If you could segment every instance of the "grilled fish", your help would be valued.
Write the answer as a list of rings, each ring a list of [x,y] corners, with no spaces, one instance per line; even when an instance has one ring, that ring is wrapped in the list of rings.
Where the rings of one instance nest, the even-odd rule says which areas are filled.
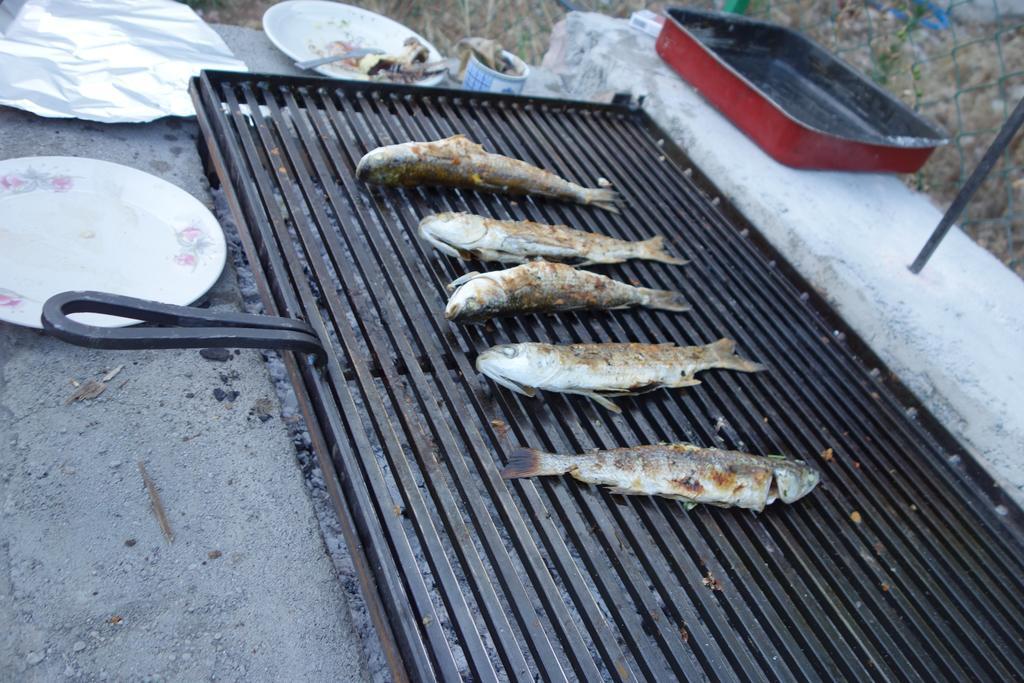
[[[534,397],[537,389],[585,396],[617,414],[622,410],[608,398],[633,395],[663,388],[679,388],[701,384],[693,375],[699,371],[716,368],[752,372],[766,370],[764,366],[735,355],[735,342],[730,339],[721,339],[708,345],[679,347],[672,343],[660,344],[638,344],[622,343],[555,345],[542,343],[521,343],[494,346],[479,355],[476,362],[477,370],[500,385],[521,394]]]
[[[440,213],[424,217],[419,224],[420,235],[443,254],[464,258],[509,263],[523,263],[537,259],[553,261],[582,261],[578,265],[621,263],[629,259],[644,259],[683,266],[687,261],[672,256],[665,251],[662,236],[657,236],[638,242],[625,241],[594,233],[575,230],[562,225],[550,225],[527,221],[508,221],[492,219],[468,213]]]
[[[537,195],[596,207],[616,212],[617,193],[609,189],[584,187],[520,160],[486,152],[483,147],[460,134],[437,141],[404,143],[375,148],[362,157],[356,168],[356,175],[362,181],[381,185],[405,187],[430,186],[444,186],[478,190],[511,195]]]
[[[493,317],[581,309],[621,309],[639,306],[670,311],[685,311],[690,309],[678,292],[631,286],[596,273],[576,269],[568,265],[541,261],[534,261],[508,269],[484,273],[473,272],[458,278],[449,287],[455,289],[445,309],[445,318],[458,322],[483,322]]]
[[[685,443],[648,445],[591,452],[579,455],[563,455],[522,448],[516,450],[501,474],[505,479],[536,476],[568,474],[582,482],[609,486],[609,493],[628,495],[656,495],[683,501],[690,507],[702,503],[725,507],[737,507],[760,511],[777,499],[790,504],[810,493],[819,481],[819,473],[801,461],[789,460],[779,456],[760,457],[740,452],[700,447]]]

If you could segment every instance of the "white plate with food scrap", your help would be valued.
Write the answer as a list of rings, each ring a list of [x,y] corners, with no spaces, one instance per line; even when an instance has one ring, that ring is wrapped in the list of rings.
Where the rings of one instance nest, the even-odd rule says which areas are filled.
[[[91,290],[131,296],[171,304],[188,305],[200,298],[217,282],[226,259],[225,237],[216,219],[200,201],[173,184],[142,171],[106,161],[69,157],[30,157],[0,161],[0,320],[39,329],[42,305],[51,295],[70,290]],[[137,321],[105,315],[83,313],[70,316],[79,322],[108,327],[131,325]]]
[[[398,22],[376,13],[356,7],[339,3],[316,0],[289,0],[277,4],[268,9],[263,16],[263,30],[275,46],[296,61],[303,61],[336,54],[343,54],[359,48],[375,48],[384,50],[386,56],[399,57],[407,48],[406,41],[411,38],[417,40],[427,51],[426,64],[440,63],[443,59],[439,51],[421,36]],[[358,60],[346,60],[315,67],[315,71],[327,77],[349,80],[373,80],[373,77],[360,71]],[[444,73],[438,73],[421,79],[408,81],[420,86],[436,86],[444,79]]]

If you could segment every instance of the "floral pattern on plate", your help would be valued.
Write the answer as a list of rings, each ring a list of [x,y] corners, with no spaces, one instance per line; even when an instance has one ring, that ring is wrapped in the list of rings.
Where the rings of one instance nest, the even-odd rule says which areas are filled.
[[[31,167],[24,171],[0,175],[0,194],[20,194],[38,190],[47,190],[60,193],[69,191],[73,186],[73,177],[61,174],[50,174],[34,170]]]
[[[153,174],[98,159],[48,156],[0,159],[0,329],[7,323],[41,330],[41,310],[47,298],[67,289],[121,292],[174,305],[188,305],[202,296],[217,280],[225,262],[226,249],[223,232],[211,212],[189,192]],[[102,327],[120,327],[135,324],[133,319],[83,312],[72,317],[81,322]]]
[[[0,308],[11,309],[17,309],[24,301],[29,300],[29,298],[11,290],[0,287]]]
[[[182,266],[189,267],[194,271],[198,264],[200,256],[212,243],[207,234],[194,222],[183,229],[176,231],[176,239],[181,249],[174,259],[175,263]]]

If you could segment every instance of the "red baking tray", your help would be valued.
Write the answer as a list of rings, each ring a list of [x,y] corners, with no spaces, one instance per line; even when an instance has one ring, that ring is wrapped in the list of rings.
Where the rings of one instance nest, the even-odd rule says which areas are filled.
[[[857,171],[916,172],[938,146],[947,142],[945,133],[813,41],[793,30],[740,16],[672,7],[655,46],[659,55],[731,121],[777,161],[798,168]]]

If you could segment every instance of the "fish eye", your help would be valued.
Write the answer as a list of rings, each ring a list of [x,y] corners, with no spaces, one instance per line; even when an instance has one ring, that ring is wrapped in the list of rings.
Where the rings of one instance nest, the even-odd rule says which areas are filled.
[[[510,358],[515,358],[518,354],[518,349],[513,346],[501,346],[500,351],[505,357]]]

